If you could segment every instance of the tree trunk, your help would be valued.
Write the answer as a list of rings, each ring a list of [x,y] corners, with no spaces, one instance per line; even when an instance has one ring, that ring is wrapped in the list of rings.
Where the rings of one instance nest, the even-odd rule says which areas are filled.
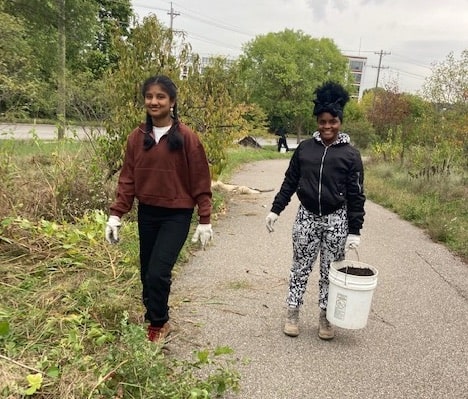
[[[301,143],[303,131],[303,126],[302,122],[297,122],[296,124],[297,140],[297,144]]]
[[[66,29],[65,4],[66,0],[57,0],[58,10],[58,61],[57,76],[58,82],[57,108],[58,130],[58,138],[59,140],[63,139],[65,135],[66,113]]]

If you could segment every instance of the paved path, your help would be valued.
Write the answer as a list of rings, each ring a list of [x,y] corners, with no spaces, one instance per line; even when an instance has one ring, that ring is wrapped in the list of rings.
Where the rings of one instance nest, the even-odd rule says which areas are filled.
[[[447,399],[468,398],[468,266],[451,255],[443,246],[433,243],[419,230],[392,213],[369,201],[365,204],[367,213],[359,252],[361,261],[375,266],[380,271],[367,327],[361,330],[338,329],[335,340],[327,342],[317,338],[318,309],[317,304],[318,267],[311,275],[300,322],[301,334],[295,339],[282,334],[288,276],[292,252],[291,229],[298,203],[295,197],[280,217],[272,234],[267,233],[264,222],[273,198],[281,183],[288,161],[273,160],[247,165],[228,182],[264,189],[272,188],[276,191],[253,195],[235,195],[228,205],[226,214],[214,222],[215,240],[209,250],[196,252],[192,260],[181,269],[174,282],[171,302],[173,319],[179,331],[172,344],[175,356],[187,356],[192,350],[220,345],[230,346],[239,360],[237,367],[241,374],[241,392],[228,398],[261,399],[332,399],[416,398]]]
[[[28,124],[6,123],[0,123],[0,139],[10,139],[25,140],[32,139],[36,137],[41,140],[56,140],[58,135],[57,126],[48,124]],[[87,140],[97,135],[105,129],[98,127],[68,126],[65,133],[65,137],[69,139],[74,139]]]

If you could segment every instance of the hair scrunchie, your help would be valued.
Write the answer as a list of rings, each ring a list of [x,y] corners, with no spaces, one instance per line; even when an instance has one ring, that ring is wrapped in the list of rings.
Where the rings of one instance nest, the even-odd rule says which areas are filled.
[[[314,106],[313,115],[317,116],[321,114],[322,113],[327,112],[333,115],[338,117],[341,121],[343,117],[343,108],[340,104],[341,99],[339,99],[332,103],[322,103],[317,100],[314,100]]]

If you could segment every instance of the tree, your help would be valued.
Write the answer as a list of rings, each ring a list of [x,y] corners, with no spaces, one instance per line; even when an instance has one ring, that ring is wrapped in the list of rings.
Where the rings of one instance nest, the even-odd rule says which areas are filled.
[[[129,19],[132,13],[130,0],[121,0],[117,2],[108,0],[11,0],[3,4],[4,11],[22,22],[25,33],[23,37],[31,49],[31,55],[38,67],[35,74],[34,78],[42,83],[43,91],[39,94],[44,100],[40,112],[47,117],[58,116],[64,123],[65,115],[70,109],[70,98],[77,97],[68,89],[79,87],[69,81],[78,75],[90,71],[89,79],[101,79],[105,69],[115,64],[117,60],[113,54],[110,36],[111,30],[116,29],[124,36],[129,24]],[[55,109],[47,104],[55,102]],[[84,76],[80,76],[81,83]]]
[[[394,82],[389,82],[385,88],[379,88],[370,92],[372,99],[370,102],[367,98],[362,100],[367,105],[366,109],[367,119],[371,122],[375,129],[377,134],[383,139],[385,140],[390,130],[395,130],[397,126],[404,124],[408,120],[411,115],[409,105],[403,93],[399,92],[398,84]]]
[[[30,45],[26,39],[27,35],[25,27],[22,20],[13,16],[0,11],[0,35],[1,39],[0,46],[0,113],[7,114],[11,117],[24,117],[34,106],[39,100],[37,94],[40,89],[40,84],[34,74],[37,67],[34,57],[32,55],[33,51]]]
[[[215,179],[221,173],[227,162],[227,150],[236,139],[240,139],[262,124],[266,116],[256,106],[239,101],[239,78],[237,65],[232,65],[225,59],[221,57],[211,59],[211,63],[202,69],[199,64],[197,57],[191,57],[192,62],[187,78],[180,83],[180,105],[181,115],[186,123],[190,125],[196,131],[200,133],[210,163],[212,175]]]
[[[453,105],[455,104],[464,106],[468,105],[468,51],[466,48],[461,54],[460,59],[456,59],[453,52],[449,53],[445,61],[433,64],[432,73],[425,81],[423,88],[423,93],[428,100],[434,103],[442,106]]]
[[[116,34],[123,36],[127,36],[131,25],[131,19],[133,15],[130,0],[122,0],[118,1],[110,0],[98,0],[99,5],[96,17],[98,25],[92,44],[86,50],[82,52],[82,62],[84,67],[88,70],[92,72],[94,78],[101,79],[105,71],[110,67],[114,67],[118,61],[118,57],[113,46],[113,42],[112,37]]]
[[[460,168],[464,174],[467,168],[468,148],[466,137],[466,130],[468,115],[468,48],[461,52],[460,58],[456,59],[453,52],[449,53],[445,61],[433,65],[432,74],[424,83],[423,90],[425,96],[436,108],[427,122],[428,127],[426,130],[430,132],[426,140],[429,150],[426,161],[426,171],[430,165],[431,170],[435,169],[446,173],[453,169]]]
[[[344,109],[343,121],[343,125],[342,127],[343,131],[350,135],[351,141],[356,146],[361,149],[366,149],[375,139],[375,130],[366,117],[364,107],[355,99],[351,99]]]
[[[303,132],[309,130],[313,124],[312,110],[313,106],[314,90],[325,81],[330,80],[346,84],[348,76],[348,63],[332,40],[326,38],[316,39],[299,31],[287,30],[258,36],[253,40],[245,45],[240,61],[241,68],[245,83],[251,92],[250,101],[259,104],[267,113],[272,125],[285,125],[298,133],[298,141]],[[271,126],[275,128],[280,126]]]

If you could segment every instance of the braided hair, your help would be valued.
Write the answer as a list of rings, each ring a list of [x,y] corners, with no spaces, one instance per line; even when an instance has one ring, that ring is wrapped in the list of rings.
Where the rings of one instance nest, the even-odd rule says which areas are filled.
[[[315,105],[314,106],[313,115],[317,116],[325,112],[327,112],[334,116],[339,118],[342,123],[343,119],[343,111],[344,107],[349,100],[349,94],[344,88],[344,87],[337,83],[329,81],[318,87],[315,91],[316,97],[313,101]]]
[[[172,117],[173,121],[172,125],[167,134],[167,143],[171,151],[177,150],[183,147],[183,138],[178,128],[179,126],[179,122],[177,110],[177,88],[173,81],[168,77],[164,75],[156,75],[145,80],[142,86],[142,94],[144,98],[149,87],[157,84],[168,94],[171,101],[174,101],[174,104],[171,117]],[[145,150],[149,150],[156,144],[155,140],[152,136],[153,126],[152,118],[148,112],[146,118],[146,127],[144,141],[143,145]]]

